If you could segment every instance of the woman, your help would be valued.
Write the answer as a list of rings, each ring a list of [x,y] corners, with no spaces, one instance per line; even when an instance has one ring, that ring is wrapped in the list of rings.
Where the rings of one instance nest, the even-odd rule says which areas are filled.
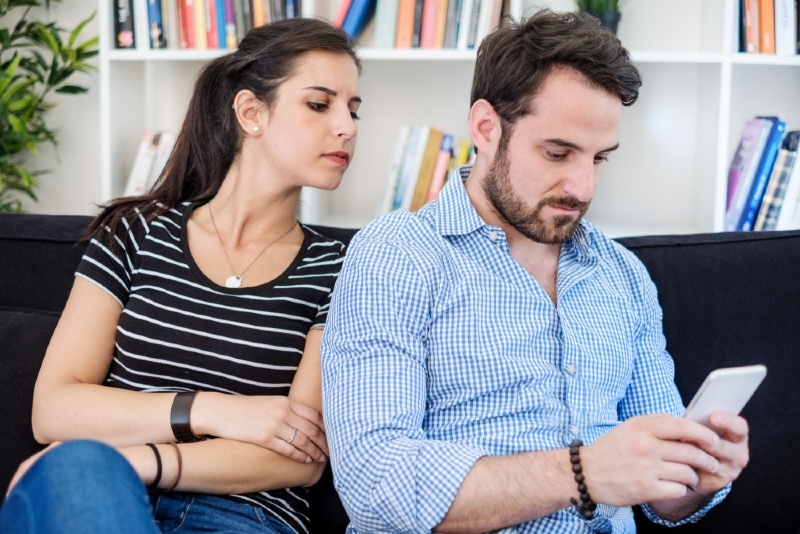
[[[201,72],[173,153],[155,189],[143,197],[118,199],[107,204],[89,229],[92,239],[76,275],[74,286],[45,356],[34,391],[33,426],[37,441],[56,444],[22,465],[0,513],[0,530],[18,531],[153,532],[227,531],[248,532],[307,532],[308,505],[304,488],[317,482],[324,468],[328,451],[321,416],[319,346],[330,295],[344,252],[344,245],[296,222],[301,187],[337,188],[353,154],[357,132],[360,63],[345,33],[320,20],[290,19],[253,29],[242,41],[238,50],[209,62]]]

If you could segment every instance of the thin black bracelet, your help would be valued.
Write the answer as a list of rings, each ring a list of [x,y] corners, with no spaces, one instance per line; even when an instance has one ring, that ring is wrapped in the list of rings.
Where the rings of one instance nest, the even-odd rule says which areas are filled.
[[[145,444],[150,447],[153,451],[155,455],[157,466],[157,470],[156,475],[154,480],[148,487],[152,489],[156,489],[160,481],[162,474],[162,463],[160,454],[156,446],[152,443]]]
[[[580,504],[576,499],[571,497],[570,501],[576,508],[579,513],[587,520],[593,519],[594,511],[597,505],[591,498],[588,492],[580,461],[579,449],[583,444],[582,440],[575,439],[571,444],[569,449],[572,468],[580,497]]]

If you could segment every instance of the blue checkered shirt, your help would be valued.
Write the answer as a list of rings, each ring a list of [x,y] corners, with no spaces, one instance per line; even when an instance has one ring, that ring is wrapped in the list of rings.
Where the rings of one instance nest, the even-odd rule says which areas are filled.
[[[351,520],[348,533],[428,532],[444,518],[465,476],[479,457],[567,447],[576,436],[589,445],[624,420],[637,415],[664,412],[679,416],[685,411],[674,383],[674,363],[666,350],[655,286],[635,256],[584,221],[562,247],[558,268],[556,307],[537,281],[512,258],[502,229],[486,224],[471,205],[462,181],[471,169],[465,166],[454,173],[437,199],[416,213],[396,211],[362,229],[351,243],[335,290],[322,344],[323,406],[336,486]],[[523,533],[635,532],[632,509],[599,505],[593,521],[587,522],[572,508],[501,531]],[[702,510],[683,521],[695,521],[726,496],[729,486]],[[644,507],[651,520],[668,524]]]

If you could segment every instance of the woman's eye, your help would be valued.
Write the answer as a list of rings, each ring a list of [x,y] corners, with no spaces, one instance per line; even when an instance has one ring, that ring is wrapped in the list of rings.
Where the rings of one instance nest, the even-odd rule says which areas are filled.
[[[554,160],[560,160],[564,158],[565,156],[565,154],[558,154],[550,152],[547,153],[550,158]]]
[[[308,105],[312,110],[320,112],[320,111],[324,111],[328,107],[327,104],[323,103],[313,102],[309,102]]]

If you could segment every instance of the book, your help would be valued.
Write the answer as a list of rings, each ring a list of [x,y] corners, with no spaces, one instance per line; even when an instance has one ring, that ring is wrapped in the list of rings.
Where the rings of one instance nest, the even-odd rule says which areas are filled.
[[[432,176],[431,182],[428,190],[425,202],[429,202],[435,199],[441,190],[446,180],[447,176],[453,156],[453,145],[454,139],[452,134],[445,134],[442,139],[440,150],[437,159]]]
[[[729,175],[728,206],[726,210],[725,230],[730,231],[736,230],[749,193],[754,180],[761,155],[772,127],[772,122],[759,118],[752,118],[745,126],[740,142],[741,149],[745,151],[741,154],[738,148],[730,167]]]
[[[192,49],[196,47],[195,35],[194,6],[194,0],[178,0],[178,9],[180,24],[180,48],[185,49]]]
[[[167,131],[161,131],[153,136],[152,144],[156,146],[152,164],[145,188],[145,191],[149,191],[157,182],[173,150],[176,140],[176,136],[173,132]]]
[[[740,220],[737,226],[737,230],[742,231],[752,230],[758,210],[772,170],[786,127],[786,122],[777,117],[762,117],[773,122],[773,125],[761,156],[750,192],[745,203]]]
[[[466,50],[468,46],[469,31],[471,18],[473,11],[474,4],[480,0],[462,0],[461,7],[460,18],[458,22],[458,26],[456,38],[456,48],[460,50]]]
[[[414,11],[414,22],[412,34],[412,48],[420,48],[420,43],[422,28],[422,17],[424,4],[424,0],[415,0]]]
[[[235,24],[236,30],[237,46],[252,27],[252,16],[250,0],[235,0],[234,5]]]
[[[404,49],[411,48],[413,43],[415,0],[398,0],[398,6],[395,48],[400,49]]]
[[[421,0],[421,25],[419,47],[429,49],[436,47],[436,39],[437,17],[442,0]]]
[[[147,186],[152,166],[157,150],[157,145],[154,141],[154,136],[152,132],[148,130],[144,132],[132,165],[126,184],[124,191],[123,196],[135,196],[143,194],[147,191]]]
[[[159,49],[166,48],[166,41],[164,37],[164,32],[161,2],[160,0],[148,0],[148,17],[149,39],[149,44],[151,49]]]
[[[407,144],[411,129],[409,125],[404,125],[400,129],[397,135],[385,174],[384,185],[384,192],[381,203],[379,206],[377,215],[380,216],[392,211],[400,175],[400,171],[404,157]]]
[[[344,31],[354,40],[359,35],[368,21],[374,14],[376,4],[375,0],[352,0],[351,4],[341,28]]]
[[[755,167],[753,163],[753,158],[757,156],[759,137],[765,135],[764,132],[765,123],[761,119],[753,118],[746,122],[740,137],[732,160],[729,166],[728,174],[726,210],[730,209],[737,188],[743,176],[748,172],[755,172]]]
[[[797,153],[794,162],[790,171],[779,212],[778,212],[774,230],[789,230],[800,229],[800,161],[797,161]],[[797,145],[800,140],[800,135],[795,135],[795,131],[787,133],[786,139],[790,151],[793,147],[795,154],[799,150]]]
[[[469,20],[469,24],[467,28],[466,47],[468,49],[474,49],[479,44],[478,37],[478,32],[481,6],[485,3],[491,0],[473,0],[472,9]]]
[[[413,193],[408,208],[411,211],[416,211],[426,203],[428,194],[441,147],[444,132],[438,128],[430,127],[428,136],[413,189]]]
[[[238,37],[237,33],[234,0],[224,0],[225,20],[225,40],[226,48],[231,49],[235,49],[238,45]]]
[[[166,43],[168,48],[180,48],[180,21],[178,9],[178,1],[174,0],[161,0],[162,10],[162,16]]]
[[[387,49],[395,48],[398,8],[398,0],[377,0],[375,18],[375,28],[373,44],[373,48]]]
[[[133,0],[115,0],[114,26],[115,37],[115,48],[121,49],[130,48],[135,48],[135,26],[133,10]]]
[[[220,44],[218,38],[218,32],[217,28],[218,24],[216,4],[217,0],[205,0],[205,27],[207,47],[209,49],[220,49]]]
[[[786,132],[775,162],[758,214],[754,227],[755,231],[767,231],[775,229],[790,176],[797,157],[798,139],[800,135],[800,131]]]
[[[433,48],[440,49],[444,48],[444,43],[446,28],[448,7],[451,2],[448,0],[439,0],[435,26],[434,39]]]
[[[150,0],[133,0],[133,10],[132,10],[134,21],[134,36],[135,46],[137,50],[146,50],[150,49],[150,37],[149,14],[149,4]]]
[[[775,0],[775,54],[781,56],[791,56],[797,54],[797,41],[798,23],[797,4],[796,0]]]
[[[195,46],[196,49],[208,49],[208,41],[206,29],[206,2],[215,1],[213,0],[194,0],[194,24]]]
[[[457,47],[457,39],[458,25],[460,18],[462,0],[449,0],[447,6],[447,11],[445,25],[445,33],[444,37],[443,48],[454,49]]]
[[[759,53],[766,54],[775,54],[775,27],[774,0],[758,0],[759,42]]]
[[[759,40],[758,9],[757,0],[743,0],[743,12],[745,31],[746,52],[751,53],[757,53],[759,50],[760,38]]]

